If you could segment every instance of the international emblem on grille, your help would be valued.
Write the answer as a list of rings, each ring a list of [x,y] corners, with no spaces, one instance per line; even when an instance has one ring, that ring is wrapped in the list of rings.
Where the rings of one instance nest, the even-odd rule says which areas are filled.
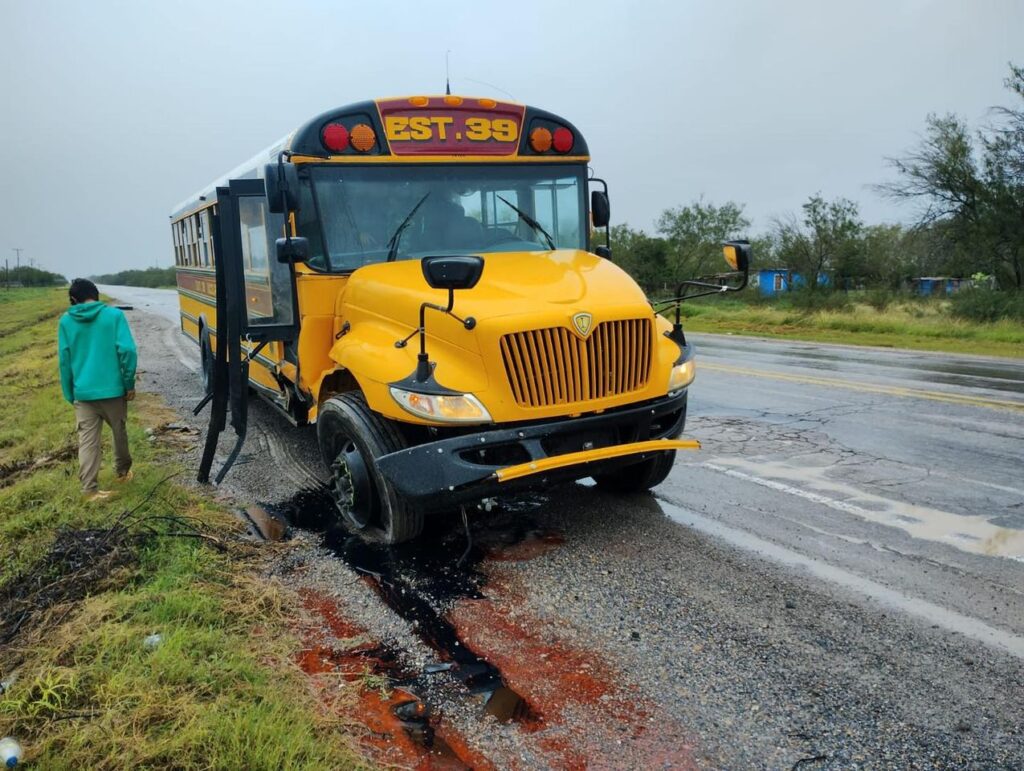
[[[592,316],[590,313],[583,312],[575,314],[572,318],[572,322],[576,331],[581,337],[586,338],[591,331],[593,322]]]

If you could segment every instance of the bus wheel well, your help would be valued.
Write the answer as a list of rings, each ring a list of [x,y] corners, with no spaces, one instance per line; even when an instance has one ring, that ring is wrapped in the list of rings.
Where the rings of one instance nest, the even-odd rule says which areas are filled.
[[[336,369],[325,376],[321,382],[318,394],[318,407],[332,397],[342,393],[360,390],[358,382],[352,374],[348,370],[340,369]]]

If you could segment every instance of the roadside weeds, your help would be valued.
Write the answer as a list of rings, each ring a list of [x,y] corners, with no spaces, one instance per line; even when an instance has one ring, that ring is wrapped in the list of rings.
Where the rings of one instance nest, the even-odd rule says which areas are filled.
[[[152,442],[144,432],[176,418],[154,396],[141,393],[130,409],[129,433],[135,462],[133,481],[115,485],[107,456],[100,484],[118,491],[110,500],[86,505],[77,487],[72,411],[62,400],[56,376],[55,326],[66,300],[61,290],[16,290],[0,295],[0,585],[0,681],[7,682],[0,696],[0,735],[15,735],[26,749],[25,762],[44,768],[200,767],[207,768],[359,768],[371,766],[358,742],[364,730],[355,718],[356,689],[338,691],[327,708],[295,661],[302,644],[293,633],[300,620],[289,593],[274,581],[263,578],[265,556],[244,539],[241,524],[221,506],[174,479],[182,438],[155,433]]]

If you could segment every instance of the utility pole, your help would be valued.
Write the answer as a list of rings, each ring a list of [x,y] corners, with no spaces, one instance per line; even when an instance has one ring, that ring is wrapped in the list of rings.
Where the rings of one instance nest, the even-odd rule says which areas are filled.
[[[16,252],[16,271],[20,266],[20,253],[24,250],[21,248],[12,248],[12,250]]]
[[[9,259],[5,258],[5,287],[8,292],[10,288],[9,267]]]

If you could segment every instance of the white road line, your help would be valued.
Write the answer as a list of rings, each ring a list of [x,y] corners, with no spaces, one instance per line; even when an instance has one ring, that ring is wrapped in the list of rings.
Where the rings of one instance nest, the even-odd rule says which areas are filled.
[[[711,462],[702,462],[700,466],[753,484],[810,501],[841,512],[852,514],[861,519],[900,529],[914,537],[943,543],[969,552],[1024,562],[1020,531],[999,527],[980,517],[962,517],[945,511],[906,504],[901,506],[910,516],[899,516],[899,510],[879,511],[798,487],[773,479],[769,479]],[[889,505],[895,502],[864,492],[862,497]]]
[[[659,497],[659,505],[675,521],[724,541],[732,545],[788,566],[804,569],[814,577],[829,581],[864,595],[870,600],[1007,652],[1018,658],[1024,659],[1024,637],[991,626],[978,619],[964,615],[927,601],[907,595],[833,565],[817,560],[761,538],[746,531],[736,529],[679,506]]]

